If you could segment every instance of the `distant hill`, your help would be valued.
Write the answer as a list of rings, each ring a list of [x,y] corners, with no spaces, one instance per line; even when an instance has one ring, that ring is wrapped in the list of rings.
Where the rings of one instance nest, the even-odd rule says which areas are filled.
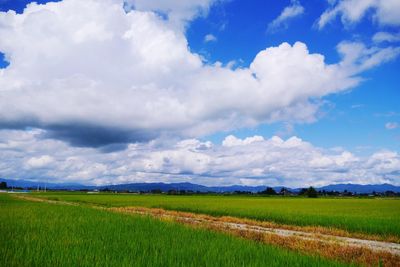
[[[380,193],[388,191],[399,192],[400,192],[400,186],[396,186],[389,184],[373,184],[369,185],[349,184],[337,184],[333,185],[330,185],[318,188],[318,190],[334,191],[341,192],[346,191],[361,194],[371,193],[375,191],[375,192]]]
[[[171,190],[181,190],[197,192],[213,192],[220,193],[224,192],[245,191],[251,192],[255,193],[260,191],[265,190],[266,186],[243,186],[239,185],[225,186],[220,186],[210,187],[186,182],[184,183],[135,183],[111,185],[95,186],[90,186],[74,183],[54,183],[36,182],[24,180],[16,180],[0,178],[0,182],[4,181],[7,182],[8,186],[21,187],[26,188],[30,187],[35,188],[39,187],[44,188],[45,186],[49,189],[56,189],[79,190],[86,189],[90,190],[99,189],[106,189],[118,191],[149,191],[159,189],[164,192]],[[282,187],[274,187],[275,190],[279,191]]]
[[[0,178],[0,182],[7,182],[8,186],[21,187],[26,188],[30,187],[35,188],[39,187],[44,188],[45,186],[49,189],[83,190],[84,189],[89,190],[100,189],[98,190],[109,188],[107,189],[118,191],[149,191],[158,189],[164,192],[171,190],[181,190],[197,192],[212,192],[221,193],[226,192],[245,191],[255,193],[265,190],[267,186],[244,186],[240,185],[224,186],[205,186],[186,182],[184,183],[134,183],[113,185],[95,186],[91,186],[74,183],[52,183],[38,182],[23,180],[16,180]],[[366,194],[374,192],[381,193],[388,191],[400,193],[400,186],[396,186],[389,184],[363,185],[356,184],[334,184],[316,188],[319,191],[334,191],[341,192],[346,191],[360,194]],[[298,192],[302,188],[286,188],[293,192]],[[281,190],[282,186],[272,187],[278,192]]]
[[[158,189],[162,191],[166,192],[170,190],[184,190],[188,191],[189,190],[203,192],[207,192],[211,191],[209,187],[204,186],[195,184],[187,183],[136,183],[133,183],[129,184],[123,184],[113,185],[99,186],[99,189],[103,189],[107,188],[111,190],[119,190],[142,191],[149,191]]]
[[[140,183],[124,184],[114,185],[100,186],[101,189],[107,188],[111,190],[120,190],[143,191],[150,191],[155,189],[159,189],[165,192],[172,190],[177,190],[177,191],[181,190],[199,192],[218,192],[216,193],[228,192],[241,191],[258,192],[263,190],[267,187],[263,186],[254,186],[256,187],[235,185],[229,186],[220,186],[210,187],[186,182],[184,183]]]
[[[53,183],[39,182],[24,180],[14,180],[10,179],[0,178],[0,182],[6,182],[9,187],[14,186],[12,187],[32,188],[36,188],[38,187],[43,188],[45,187],[49,189],[65,189],[69,190],[90,189],[88,190],[96,188],[96,186],[88,186],[76,183]]]
[[[214,190],[212,191],[219,192],[229,192],[242,191],[255,193],[258,192],[265,190],[267,186],[247,186],[237,185],[233,185],[231,186],[230,186],[210,187]],[[277,191],[281,191],[279,190],[283,187],[272,187]]]
[[[131,184],[125,184],[101,186],[97,188],[100,189],[108,188],[111,190],[150,191],[156,189],[166,192],[170,190],[182,190],[198,192],[212,192],[221,193],[226,192],[245,191],[255,193],[265,190],[267,186],[244,186],[240,185],[224,186],[212,186],[210,187],[196,184],[188,183],[133,183]],[[381,193],[388,191],[400,192],[400,186],[396,186],[388,184],[365,185],[355,184],[335,184],[317,188],[318,191],[326,190],[324,191],[333,191],[342,192],[346,190],[349,192],[366,194],[374,192]],[[285,188],[293,192],[299,192],[301,188]],[[275,191],[279,192],[283,187],[279,186],[277,187],[272,187]]]

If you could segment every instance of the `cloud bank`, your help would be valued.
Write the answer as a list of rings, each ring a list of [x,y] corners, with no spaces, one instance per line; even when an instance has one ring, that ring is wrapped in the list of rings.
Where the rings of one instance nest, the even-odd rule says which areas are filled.
[[[96,149],[72,147],[61,141],[42,138],[43,130],[33,129],[29,131],[9,130],[0,131],[0,172],[7,177],[25,179],[49,179],[49,182],[77,182],[91,184],[99,184],[141,182],[180,182],[184,181],[209,185],[228,185],[232,184],[255,185],[282,185],[294,187],[311,185],[318,186],[333,183],[388,183],[399,184],[398,177],[400,173],[400,154],[390,151],[380,151],[368,156],[360,157],[340,148],[324,149],[317,147],[294,136],[284,140],[276,136],[269,139],[258,136],[241,139],[234,136],[227,136],[221,145],[194,139],[188,139],[169,143],[154,141],[148,143],[130,144],[126,150],[109,153],[102,153]]]

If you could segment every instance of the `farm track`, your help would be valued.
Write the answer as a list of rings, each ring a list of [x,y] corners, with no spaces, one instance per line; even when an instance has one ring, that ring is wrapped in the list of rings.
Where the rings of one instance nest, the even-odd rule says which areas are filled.
[[[319,255],[329,258],[351,263],[356,263],[368,266],[377,266],[377,264],[383,264],[383,266],[400,266],[400,244],[396,243],[367,239],[349,237],[330,234],[323,234],[311,231],[302,231],[300,227],[292,229],[277,228],[274,223],[270,228],[268,223],[245,219],[230,217],[219,217],[183,212],[151,208],[135,207],[129,207],[107,208],[93,205],[81,204],[84,206],[121,213],[149,216],[163,220],[172,221],[195,227],[204,228],[228,233],[248,239],[255,240],[261,242],[272,244],[310,254]],[[30,201],[44,202],[53,204],[70,205],[76,206],[80,204],[71,202],[53,200],[19,195],[14,197]]]
[[[284,237],[290,237],[313,241],[318,241],[335,244],[341,244],[346,246],[365,247],[372,250],[377,251],[389,252],[389,253],[400,256],[400,244],[388,242],[370,240],[353,238],[300,231],[274,228],[261,226],[254,224],[250,224],[225,221],[220,217],[216,217],[193,214],[186,215],[189,213],[183,212],[172,212],[160,209],[155,209],[131,207],[125,208],[110,208],[110,210],[134,213],[142,215],[149,215],[155,217],[169,219],[184,223],[220,227],[234,230],[243,231],[276,235]]]

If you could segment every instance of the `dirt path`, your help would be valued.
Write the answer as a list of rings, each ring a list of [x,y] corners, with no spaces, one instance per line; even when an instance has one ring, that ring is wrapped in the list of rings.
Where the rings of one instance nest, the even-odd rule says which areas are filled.
[[[107,208],[92,205],[91,207],[114,212],[154,217],[163,220],[172,221],[195,227],[206,228],[216,231],[220,231],[239,236],[241,237],[279,246],[313,255],[319,255],[325,257],[350,263],[357,263],[368,266],[377,266],[383,264],[383,266],[400,266],[400,243],[395,243],[375,240],[371,240],[371,236],[367,239],[342,236],[331,234],[325,234],[306,227],[299,227],[293,226],[292,229],[285,229],[277,224],[233,217],[217,217],[206,215],[150,208],[136,207]],[[15,197],[29,201],[44,202],[53,204],[70,205],[80,205],[77,203],[44,199],[30,196],[14,195]]]
[[[108,208],[112,211],[145,216],[150,216],[164,220],[173,221],[184,224],[224,232],[242,237],[248,239],[275,245],[308,254],[320,256],[349,263],[355,263],[367,266],[400,266],[400,244],[396,243],[366,239],[356,238],[305,231],[293,230],[281,228],[276,228],[277,225],[272,223],[273,227],[267,227],[268,223],[245,219],[230,217],[219,217],[183,212],[137,207],[124,207],[120,208]]]
[[[224,221],[222,217],[217,217],[194,214],[192,214],[185,212],[180,212],[168,211],[160,209],[155,209],[132,207],[128,207],[126,208],[110,208],[111,210],[138,214],[143,215],[149,215],[155,217],[168,219],[189,224],[195,224],[207,226],[207,225],[219,228],[223,228],[227,229],[267,234],[276,235],[283,237],[292,237],[305,240],[314,241],[358,247],[364,247],[374,251],[387,252],[400,256],[400,244],[396,243],[387,242],[353,238],[300,231],[274,228],[257,225],[256,223],[248,224],[244,223]]]
[[[68,205],[73,206],[77,206],[80,204],[76,203],[70,202],[65,201],[53,200],[42,198],[35,197],[23,195],[15,194],[11,196],[28,201],[39,202],[43,202],[53,204]]]

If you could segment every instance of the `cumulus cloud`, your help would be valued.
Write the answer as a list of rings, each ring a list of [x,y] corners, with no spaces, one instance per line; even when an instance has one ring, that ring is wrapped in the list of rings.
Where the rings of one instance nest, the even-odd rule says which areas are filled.
[[[324,27],[338,16],[340,16],[342,23],[346,25],[354,24],[358,22],[367,14],[371,14],[373,20],[377,22],[379,25],[400,26],[400,16],[398,15],[400,11],[400,2],[396,0],[340,0],[338,1],[328,1],[330,6],[320,17],[318,21],[318,26],[320,29]]]
[[[258,136],[248,137],[244,139],[243,140],[232,135],[229,135],[223,140],[222,145],[228,147],[244,145],[248,145],[255,142],[259,142],[264,141],[264,138],[262,136]]]
[[[188,139],[167,143],[155,141],[147,143],[131,144],[124,150],[101,154],[97,149],[72,147],[63,142],[53,139],[42,139],[43,130],[34,129],[29,131],[15,130],[0,130],[0,172],[2,177],[26,179],[47,179],[52,182],[78,182],[90,184],[100,184],[138,182],[180,182],[184,181],[209,185],[237,184],[254,185],[282,185],[294,187],[311,185],[318,186],[334,183],[386,183],[400,184],[398,177],[400,170],[400,155],[392,151],[380,151],[368,156],[361,157],[342,149],[321,149],[295,136],[284,140],[276,136],[267,139],[258,135],[242,139],[232,136],[227,136],[221,145],[192,139]]]
[[[314,122],[323,97],[356,86],[360,81],[360,72],[393,58],[398,54],[398,49],[390,47],[385,49],[364,47],[346,44],[339,47],[339,52],[343,54],[343,60],[335,64],[326,64],[323,55],[310,52],[304,43],[298,42],[291,44],[286,43],[260,51],[249,66],[232,69],[217,63],[213,64],[203,62],[200,56],[190,51],[184,30],[169,21],[175,16],[188,20],[197,14],[188,11],[187,15],[173,15],[187,10],[206,10],[215,1],[157,1],[160,8],[151,1],[132,1],[134,8],[126,12],[121,0],[65,0],[60,2],[41,5],[31,3],[21,15],[14,12],[0,12],[0,52],[4,53],[10,64],[7,68],[0,70],[0,128],[9,129],[39,128],[43,130],[42,138],[61,139],[76,147],[95,147],[107,152],[123,149],[130,143],[144,142],[163,137],[195,138],[219,131],[225,131],[242,127],[253,127],[259,124],[285,120],[292,122]],[[157,11],[171,12],[167,19],[155,11]]]
[[[277,31],[281,28],[287,28],[288,26],[288,22],[294,18],[299,16],[303,14],[304,12],[304,8],[300,3],[298,0],[291,0],[291,4],[283,9],[282,13],[275,19],[269,24],[267,30],[271,32]]]

